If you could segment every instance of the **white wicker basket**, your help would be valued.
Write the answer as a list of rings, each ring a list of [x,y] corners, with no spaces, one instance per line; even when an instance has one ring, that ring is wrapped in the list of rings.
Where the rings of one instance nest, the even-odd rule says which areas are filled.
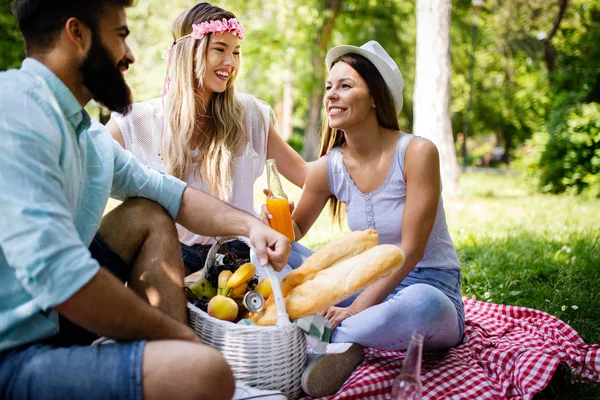
[[[290,400],[301,396],[301,375],[305,367],[307,358],[305,337],[303,332],[298,326],[291,323],[287,314],[279,282],[272,268],[269,264],[266,268],[272,286],[278,313],[278,325],[269,327],[249,326],[239,325],[214,318],[188,302],[189,324],[198,334],[203,342],[219,350],[232,368],[235,377],[255,387],[282,391]],[[248,239],[244,237],[225,237],[218,240],[209,251],[202,276],[211,267],[219,247],[227,241],[237,239],[250,246],[251,261],[259,268],[255,250]]]

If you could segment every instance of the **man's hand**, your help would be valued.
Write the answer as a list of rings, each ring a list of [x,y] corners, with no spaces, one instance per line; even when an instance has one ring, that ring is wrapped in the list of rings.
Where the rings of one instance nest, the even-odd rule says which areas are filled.
[[[253,224],[250,230],[249,237],[250,240],[256,250],[259,263],[263,266],[270,262],[273,267],[276,271],[281,271],[287,263],[291,249],[290,241],[284,236],[257,220],[257,223]]]
[[[322,317],[323,316],[330,321],[332,330],[336,328],[342,321],[348,318],[357,314],[351,307],[351,306],[343,308],[332,306],[326,310],[319,313]]]
[[[256,250],[259,263],[264,266],[269,260],[276,271],[280,271],[286,265],[291,249],[290,243],[286,237],[276,232],[252,215],[233,207],[210,195],[197,190],[186,188],[183,194],[181,205],[176,221],[192,232],[206,236],[225,236],[240,235],[248,237]]]

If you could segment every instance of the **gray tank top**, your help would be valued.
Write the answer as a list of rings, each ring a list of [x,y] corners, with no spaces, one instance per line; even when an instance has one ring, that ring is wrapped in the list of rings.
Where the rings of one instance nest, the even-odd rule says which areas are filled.
[[[361,192],[354,183],[343,162],[341,150],[339,147],[333,148],[327,155],[329,188],[332,194],[346,205],[347,221],[349,228],[353,231],[371,228],[379,232],[379,244],[390,244],[399,245],[401,241],[403,212],[406,199],[406,184],[404,180],[404,161],[407,147],[415,136],[407,133],[402,133],[397,143],[394,160],[385,180],[381,186],[375,190],[368,193]],[[450,237],[447,227],[442,197],[440,196],[435,222],[426,246],[424,256],[415,268],[460,269],[457,253]]]

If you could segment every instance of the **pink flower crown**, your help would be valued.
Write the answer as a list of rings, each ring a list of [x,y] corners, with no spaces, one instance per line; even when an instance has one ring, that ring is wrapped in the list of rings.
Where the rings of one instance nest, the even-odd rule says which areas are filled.
[[[189,37],[195,40],[202,39],[207,33],[224,33],[229,32],[235,35],[242,41],[245,39],[243,26],[236,18],[217,20],[205,21],[199,24],[192,24],[193,31],[189,34],[181,37],[173,42],[163,56],[167,63],[167,72],[169,68],[172,60],[172,52],[175,45],[180,41]],[[167,76],[160,96],[166,95],[170,86],[170,77]]]
[[[220,33],[231,32],[241,40],[243,41],[245,39],[243,34],[244,30],[243,26],[238,22],[236,18],[232,18],[228,20],[224,18],[221,20],[216,20],[206,21],[199,24],[192,24],[193,32],[190,34],[193,39],[200,39],[208,33]]]

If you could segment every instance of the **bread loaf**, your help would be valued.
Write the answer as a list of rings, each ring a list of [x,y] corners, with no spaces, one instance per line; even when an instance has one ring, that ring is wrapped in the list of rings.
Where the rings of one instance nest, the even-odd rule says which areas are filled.
[[[372,229],[368,229],[363,231],[355,231],[328,243],[303,262],[302,265],[285,276],[281,282],[282,293],[284,297],[288,294],[290,290],[300,284],[313,278],[316,273],[331,266],[336,263],[343,260],[354,256],[378,244],[378,235],[376,231]]]
[[[379,245],[351,258],[342,261],[328,268],[317,273],[314,278],[292,289],[286,298],[286,305],[289,316],[294,319],[313,314],[338,303],[353,295],[361,289],[380,279],[388,276],[400,269],[404,262],[405,258],[403,251],[395,245],[385,244],[387,245]]]
[[[325,309],[330,306],[338,303],[381,278],[389,276],[400,269],[404,262],[405,258],[403,251],[398,247],[393,245],[378,245],[357,255],[338,262],[328,268],[322,269],[314,274],[311,279],[307,280],[292,288],[285,297],[286,308],[290,318],[295,319],[310,315]],[[263,311],[253,317],[254,322],[260,325],[274,325],[277,321],[275,303],[267,304]]]
[[[354,256],[364,251],[377,245],[378,241],[378,235],[376,231],[372,229],[368,229],[363,231],[354,231],[325,245],[302,263],[300,267],[292,271],[285,276],[280,283],[282,294],[284,297],[295,287],[304,282],[313,278],[317,272],[327,268],[340,261]],[[252,318],[255,322],[262,321],[259,325],[275,325],[277,320],[275,308],[274,296],[270,296],[266,302],[263,311],[257,314],[254,314]]]

